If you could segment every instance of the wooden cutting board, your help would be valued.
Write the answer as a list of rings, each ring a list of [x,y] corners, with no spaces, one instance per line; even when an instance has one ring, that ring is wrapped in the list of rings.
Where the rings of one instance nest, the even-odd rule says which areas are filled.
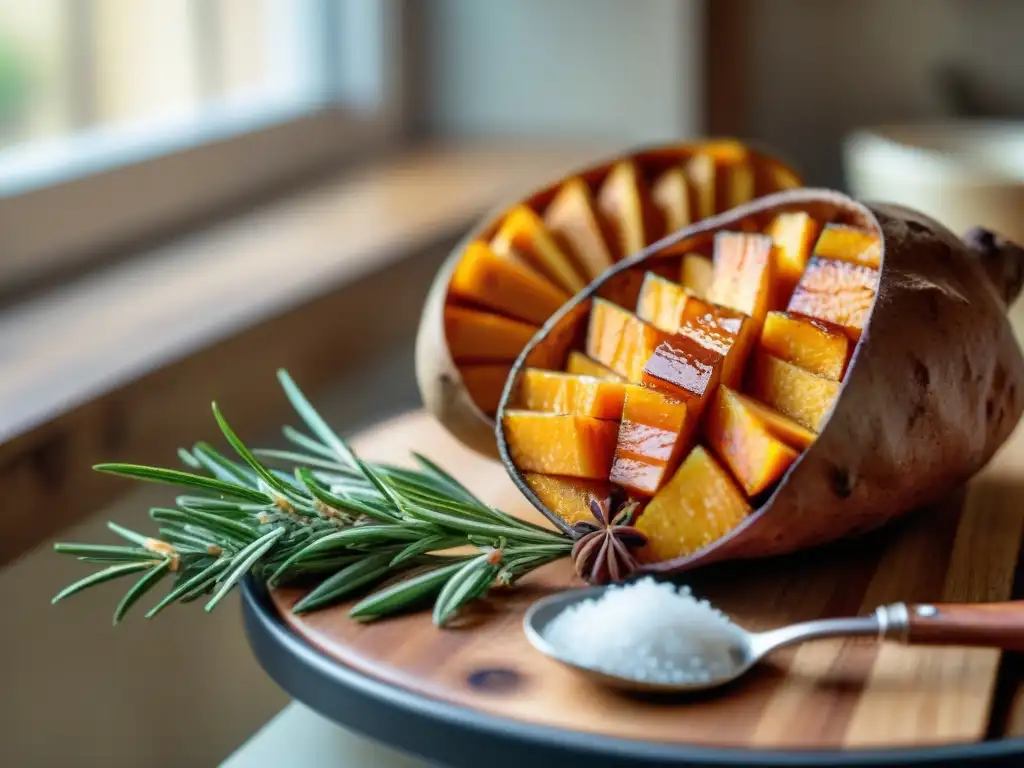
[[[528,603],[552,591],[581,585],[566,560],[543,569],[476,608],[458,629],[436,630],[425,612],[365,626],[346,618],[346,604],[301,618],[288,611],[301,594],[295,590],[277,590],[274,601],[294,631],[338,661],[369,676],[441,700],[517,720],[624,738],[729,747],[861,748],[943,744],[982,740],[993,727],[994,702],[1001,654],[991,649],[915,648],[866,640],[822,641],[777,654],[772,663],[725,690],[688,699],[651,700],[628,697],[597,687],[551,662],[529,646],[519,625]],[[923,510],[884,531],[795,556],[768,561],[726,564],[681,577],[705,597],[754,630],[811,618],[857,614],[892,601],[995,601],[1011,597],[1024,517],[1019,493],[1024,482],[1024,433],[1020,430],[986,471],[940,507]],[[412,449],[429,455],[488,502],[535,520],[540,517],[512,486],[502,467],[462,448],[425,414],[412,413],[391,421],[354,441],[363,457],[405,464]]]

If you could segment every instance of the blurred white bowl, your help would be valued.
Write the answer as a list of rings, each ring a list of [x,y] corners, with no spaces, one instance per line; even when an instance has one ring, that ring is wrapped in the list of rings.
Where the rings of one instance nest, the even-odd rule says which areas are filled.
[[[1024,123],[954,121],[945,123],[889,126],[866,129],[848,135],[843,147],[843,160],[852,195],[867,201],[898,203],[921,211],[943,223],[960,236],[975,224],[986,227],[1024,245]]]

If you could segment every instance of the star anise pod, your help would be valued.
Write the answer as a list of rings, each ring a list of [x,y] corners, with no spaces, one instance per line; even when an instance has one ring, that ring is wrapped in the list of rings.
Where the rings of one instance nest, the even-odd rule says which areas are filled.
[[[579,521],[572,527],[577,539],[572,551],[572,556],[577,573],[589,583],[597,585],[624,580],[636,570],[638,564],[631,550],[641,547],[647,542],[647,537],[631,524],[639,506],[639,502],[627,500],[619,488],[604,499],[591,498],[589,505],[594,521]]]

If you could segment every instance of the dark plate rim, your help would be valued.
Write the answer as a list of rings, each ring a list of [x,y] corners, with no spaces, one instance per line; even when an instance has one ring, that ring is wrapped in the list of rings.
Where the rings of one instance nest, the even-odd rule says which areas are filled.
[[[246,634],[257,660],[269,676],[289,694],[332,720],[391,747],[451,766],[476,766],[485,760],[489,768],[523,765],[526,760],[542,766],[557,761],[566,768],[577,766],[596,768],[649,765],[802,767],[807,766],[915,766],[1020,764],[1024,756],[1024,737],[928,747],[850,750],[749,750],[724,747],[690,746],[616,738],[537,725],[491,715],[429,697],[372,678],[338,663],[290,629],[274,607],[265,586],[250,576],[243,581],[241,592]]]

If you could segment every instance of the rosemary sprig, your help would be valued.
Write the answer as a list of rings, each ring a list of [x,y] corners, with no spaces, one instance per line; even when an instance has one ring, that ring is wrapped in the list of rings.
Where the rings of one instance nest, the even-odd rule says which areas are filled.
[[[235,458],[231,458],[204,441],[178,452],[185,470],[122,464],[101,464],[94,468],[100,472],[183,488],[173,508],[151,508],[150,517],[160,528],[152,538],[109,522],[110,529],[128,545],[56,544],[55,550],[103,567],[56,594],[53,603],[96,585],[133,574],[139,576],[115,608],[114,624],[161,581],[172,580],[170,591],[145,615],[150,619],[168,606],[210,596],[205,607],[210,612],[250,572],[272,586],[314,579],[320,580],[292,609],[298,612],[313,611],[358,594],[370,592],[348,612],[355,620],[366,621],[433,605],[433,622],[443,627],[467,604],[485,595],[494,584],[509,585],[532,570],[570,554],[574,541],[564,534],[519,519],[487,505],[428,458],[415,454],[418,470],[362,461],[324,421],[285,371],[277,374],[286,394],[310,433],[286,426],[283,431],[291,450],[249,450],[214,403],[213,415]]]

